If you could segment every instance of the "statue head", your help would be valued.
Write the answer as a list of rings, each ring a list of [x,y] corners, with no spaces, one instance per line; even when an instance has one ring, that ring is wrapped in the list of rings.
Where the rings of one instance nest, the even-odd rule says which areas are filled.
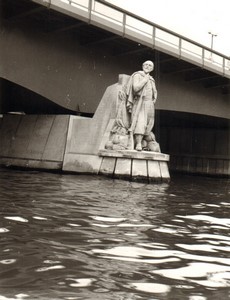
[[[148,60],[149,61],[145,61],[142,65],[142,67],[143,71],[147,74],[151,72],[152,70],[153,72],[154,67],[154,63],[152,61]]]

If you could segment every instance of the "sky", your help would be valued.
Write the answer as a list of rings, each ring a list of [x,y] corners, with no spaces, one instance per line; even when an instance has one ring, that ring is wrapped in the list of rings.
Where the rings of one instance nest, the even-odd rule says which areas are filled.
[[[106,0],[109,2],[131,12],[151,21],[199,43],[206,46],[211,47],[211,36],[210,32],[218,36],[213,37],[213,49],[225,55],[230,56],[230,0]]]

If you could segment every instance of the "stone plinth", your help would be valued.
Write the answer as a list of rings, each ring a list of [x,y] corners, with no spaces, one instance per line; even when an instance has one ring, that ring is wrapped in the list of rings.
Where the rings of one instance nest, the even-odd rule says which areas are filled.
[[[168,168],[169,155],[161,153],[154,152],[144,151],[139,152],[134,150],[122,150],[118,151],[100,150],[98,155],[102,157],[102,162],[100,167],[99,174],[110,176],[114,178],[120,178],[127,179],[135,181],[160,182],[167,182],[170,180],[170,176]]]

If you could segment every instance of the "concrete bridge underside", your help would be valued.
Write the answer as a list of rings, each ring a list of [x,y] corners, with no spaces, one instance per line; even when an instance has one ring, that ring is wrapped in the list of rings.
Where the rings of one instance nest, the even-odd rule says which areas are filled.
[[[154,74],[159,94],[159,98],[156,108],[156,121],[155,132],[163,152],[171,154],[171,169],[188,172],[222,175],[230,175],[230,165],[229,161],[230,153],[229,131],[230,109],[230,85],[229,78],[215,73],[163,52],[146,46],[85,22],[76,18],[27,0],[0,0],[1,30],[0,34],[1,44],[0,55],[1,59],[0,72],[0,113],[4,115],[13,111],[29,114],[80,114],[86,116],[93,115],[107,87],[117,82],[119,74],[130,74],[139,69],[144,60],[149,59],[155,61],[155,69]]]

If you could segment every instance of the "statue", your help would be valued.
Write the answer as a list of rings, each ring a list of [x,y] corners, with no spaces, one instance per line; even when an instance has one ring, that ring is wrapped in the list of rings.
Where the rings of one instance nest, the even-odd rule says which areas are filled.
[[[127,85],[125,85],[119,93],[118,98],[118,107],[114,124],[111,133],[110,140],[106,143],[105,148],[112,150],[132,150],[143,151],[141,150],[159,152],[161,151],[159,145],[156,141],[155,136],[152,131],[154,125],[155,109],[155,103],[157,99],[157,93],[155,81],[150,74],[154,69],[154,65],[152,61],[145,61],[142,66],[142,71],[138,71],[132,74],[129,79]]]
[[[144,136],[148,136],[151,132],[153,128],[154,124],[155,110],[155,104],[157,97],[157,92],[154,79],[148,74],[154,69],[154,65],[152,61],[147,61],[142,64],[143,71],[139,71],[134,73],[131,77],[127,87],[127,93],[128,97],[127,102],[127,108],[131,115],[131,125],[129,129],[130,134],[133,134],[134,140],[134,148],[138,151],[142,151],[142,146],[141,144]]]

